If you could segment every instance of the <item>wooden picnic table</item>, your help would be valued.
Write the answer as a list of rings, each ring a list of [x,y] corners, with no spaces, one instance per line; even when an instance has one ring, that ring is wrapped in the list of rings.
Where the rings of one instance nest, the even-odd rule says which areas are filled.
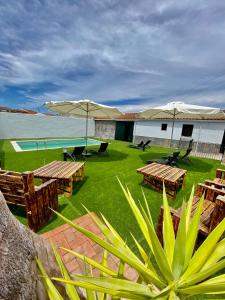
[[[157,163],[153,163],[145,166],[136,170],[136,171],[144,176],[144,178],[143,182],[156,190],[160,192],[162,192],[163,188],[163,181],[165,186],[167,195],[172,198],[175,198],[177,193],[178,189],[184,186],[185,180],[185,176],[187,171],[176,167],[172,167],[170,166]]]
[[[40,178],[44,182],[50,179],[57,179],[58,183],[58,187],[59,191],[63,191],[65,196],[69,197],[72,196],[73,188],[73,181],[80,181],[84,179],[84,162],[78,162],[56,161],[52,161],[52,162],[35,170],[34,171],[34,177],[36,178]]]

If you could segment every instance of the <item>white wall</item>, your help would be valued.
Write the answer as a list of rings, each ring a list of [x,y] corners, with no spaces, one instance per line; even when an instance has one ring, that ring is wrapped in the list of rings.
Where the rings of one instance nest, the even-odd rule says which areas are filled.
[[[68,117],[51,116],[39,115],[30,115],[26,114],[12,113],[0,112],[0,139],[23,138],[40,138],[63,137],[80,137],[86,135],[86,120],[82,118]],[[88,134],[90,136],[94,136],[95,129],[95,125],[94,121],[89,119]]]
[[[175,121],[174,127],[173,138],[175,140],[180,140],[183,124],[192,124],[194,125],[192,137],[195,141],[210,143],[221,144],[225,128],[225,121],[185,121]],[[172,131],[172,121],[168,120],[150,120],[148,121],[139,121],[135,122],[134,135],[139,136],[152,137],[166,139],[170,139]],[[161,130],[161,126],[162,122],[168,124],[166,132]]]

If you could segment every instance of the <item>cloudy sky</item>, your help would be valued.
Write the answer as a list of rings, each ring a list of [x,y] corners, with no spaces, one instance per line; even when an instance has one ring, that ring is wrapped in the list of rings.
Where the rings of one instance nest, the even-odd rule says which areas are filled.
[[[48,100],[77,99],[91,99],[102,103],[119,107],[124,111],[137,111],[146,107],[157,105],[175,100],[204,105],[225,107],[225,0],[176,1],[168,0],[76,0],[0,0],[0,105],[41,110],[44,102]]]

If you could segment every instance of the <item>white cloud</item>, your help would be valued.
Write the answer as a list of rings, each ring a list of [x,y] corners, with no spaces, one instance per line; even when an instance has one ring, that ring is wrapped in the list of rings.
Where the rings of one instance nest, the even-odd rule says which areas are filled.
[[[225,42],[225,4],[222,0],[215,1],[200,1],[196,2],[164,0],[157,1],[145,0],[138,2],[133,0],[117,1],[86,0],[77,2],[56,0],[46,1],[35,0],[27,1],[23,0],[19,1],[4,1],[0,5],[0,88],[1,98],[7,97],[13,104],[12,93],[15,93],[15,97],[24,96],[27,102],[19,105],[28,105],[30,99],[30,106],[40,104],[49,99],[74,99],[89,98],[99,101],[110,101],[124,99],[131,99],[130,103],[121,107],[130,111],[136,110],[145,106],[167,102],[172,99],[181,99],[187,102],[195,102],[202,105],[211,101],[223,107],[225,96],[224,78],[225,74],[225,58],[224,54]],[[140,104],[133,101],[132,99],[140,99]],[[33,103],[33,98],[39,102]]]

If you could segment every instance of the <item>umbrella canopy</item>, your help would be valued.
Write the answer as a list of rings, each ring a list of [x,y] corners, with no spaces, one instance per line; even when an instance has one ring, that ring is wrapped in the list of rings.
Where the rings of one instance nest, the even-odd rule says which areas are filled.
[[[96,117],[100,118],[100,117],[104,118],[108,117],[110,118],[114,118],[121,115],[122,113],[116,108],[100,104],[97,103],[90,100],[86,100],[72,101],[54,101],[46,102],[45,104],[49,110],[60,113],[60,114],[64,115],[86,117]]]
[[[185,104],[184,102],[171,102],[167,104],[162,106],[159,106],[140,112],[140,116],[145,118],[148,119],[170,119],[173,121],[172,125],[171,140],[170,144],[172,143],[174,127],[174,124],[175,120],[181,119],[202,120],[206,119],[215,120],[223,120],[225,119],[225,115],[222,110],[218,108],[208,107],[189,104]]]
[[[151,108],[140,113],[140,116],[145,118],[148,119],[192,119],[196,120],[213,119],[224,119],[225,117],[224,113],[218,108],[209,107],[187,104],[183,102],[170,102],[168,104]]]
[[[72,101],[54,101],[46,102],[45,105],[48,109],[52,111],[57,112],[63,115],[85,117],[86,119],[86,144],[87,146],[88,126],[88,118],[90,117],[107,118],[114,118],[120,116],[122,113],[116,108],[104,105],[85,99],[86,100]]]

